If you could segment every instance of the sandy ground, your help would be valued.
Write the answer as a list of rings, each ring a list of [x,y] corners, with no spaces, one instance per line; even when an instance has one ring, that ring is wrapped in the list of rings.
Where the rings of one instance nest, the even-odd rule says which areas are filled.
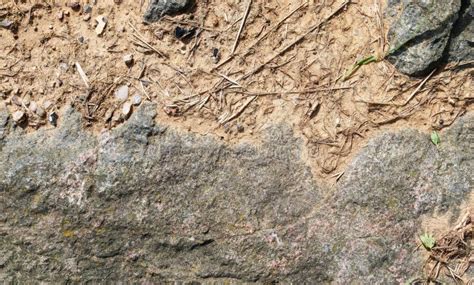
[[[427,142],[432,131],[446,128],[459,117],[473,110],[473,70],[442,66],[427,78],[409,78],[400,74],[387,62],[382,60],[361,67],[350,77],[346,76],[355,62],[372,55],[381,58],[388,48],[386,37],[388,23],[383,20],[384,0],[357,1],[346,5],[343,0],[299,1],[281,0],[201,1],[188,13],[164,19],[148,26],[141,20],[148,1],[97,1],[90,14],[84,12],[83,4],[76,11],[70,1],[45,4],[41,1],[25,3],[3,0],[0,5],[0,17],[13,21],[17,31],[0,28],[0,98],[12,114],[20,110],[29,118],[21,125],[29,131],[52,127],[47,116],[70,104],[82,112],[86,127],[95,132],[121,124],[130,114],[124,111],[137,100],[157,102],[158,106],[157,121],[186,131],[213,135],[230,144],[246,141],[258,143],[263,130],[270,125],[282,122],[291,125],[297,135],[304,139],[306,147],[305,156],[316,174],[333,181],[343,173],[347,161],[372,137],[382,131],[402,129],[412,127],[427,133]],[[117,89],[125,85],[129,86],[128,100],[122,101],[116,97]],[[175,33],[177,27],[193,30],[189,37],[177,40]],[[107,24],[102,34],[96,31],[98,17],[105,17]],[[133,55],[133,64],[126,65],[124,57]],[[242,21],[248,8],[248,16],[243,26]]]

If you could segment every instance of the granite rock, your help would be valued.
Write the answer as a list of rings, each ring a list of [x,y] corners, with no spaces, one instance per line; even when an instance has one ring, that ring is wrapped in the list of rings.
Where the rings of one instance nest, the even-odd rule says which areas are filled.
[[[391,25],[388,36],[390,43],[390,50],[386,58],[392,63],[403,73],[414,76],[420,76],[425,75],[445,62],[457,62],[466,63],[474,60],[474,29],[472,22],[474,11],[474,0],[388,0],[386,15]]]
[[[421,256],[413,251],[421,219],[438,212],[448,212],[457,217],[460,203],[468,198],[473,187],[474,133],[473,117],[464,117],[447,132],[442,133],[442,142],[439,148],[430,143],[429,135],[410,130],[385,134],[371,141],[351,163],[338,186],[328,186],[315,179],[303,156],[303,144],[286,125],[268,127],[264,141],[258,146],[247,144],[228,146],[213,137],[185,133],[155,124],[156,105],[145,103],[135,112],[125,124],[113,130],[94,135],[82,129],[80,116],[70,108],[60,117],[65,118],[58,128],[27,134],[13,130],[4,138],[0,154],[0,254],[0,280],[8,282],[153,282],[176,281],[205,283],[220,282],[367,283],[382,284],[402,282],[420,274]]]

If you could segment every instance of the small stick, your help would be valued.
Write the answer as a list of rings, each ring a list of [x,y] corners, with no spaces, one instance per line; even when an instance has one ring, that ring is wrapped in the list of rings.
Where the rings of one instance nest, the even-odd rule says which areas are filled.
[[[334,178],[334,177],[336,178],[336,182],[338,182],[342,177],[345,173],[343,170],[342,172],[334,174],[332,177]]]
[[[237,86],[240,86],[240,84],[235,80],[223,74],[219,73],[218,74],[219,76],[223,77],[223,78]]]
[[[143,37],[139,32],[133,25],[131,22],[128,22],[129,26],[134,30],[136,34],[133,34],[134,38],[135,37],[145,45],[152,50],[156,52],[156,53],[162,57],[168,58],[164,54],[149,44]]]
[[[345,90],[351,89],[354,87],[332,87],[334,88],[329,88],[309,89],[304,90],[286,91],[265,92],[247,92],[243,91],[241,92],[237,91],[238,93],[242,93],[249,96],[262,96],[281,95],[285,95],[300,94],[311,93],[328,91]]]
[[[238,111],[226,119],[221,122],[222,126],[223,125],[233,120],[239,116],[248,106],[251,103],[258,97],[256,96],[254,96],[248,100]]]
[[[435,73],[436,69],[434,69],[418,86],[412,93],[409,97],[404,103],[400,105],[400,104],[397,106],[405,106],[412,100],[425,84],[432,76]]]
[[[78,72],[86,86],[88,88],[90,87],[89,80],[87,76],[83,70],[81,66],[77,61],[75,64],[76,68],[78,71]]]
[[[151,101],[151,99],[147,92],[146,91],[143,84],[142,80],[139,80],[140,84],[140,86],[144,95],[146,96],[149,101]]]
[[[248,4],[246,8],[245,13],[242,19],[242,21],[233,46],[231,52],[233,55],[237,47],[241,33],[242,32],[246,22],[246,20],[248,16],[252,2],[252,0],[249,0]]]

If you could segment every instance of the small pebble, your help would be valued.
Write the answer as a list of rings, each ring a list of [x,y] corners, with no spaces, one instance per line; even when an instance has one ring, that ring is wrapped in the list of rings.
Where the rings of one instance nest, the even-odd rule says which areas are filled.
[[[132,110],[132,104],[130,102],[126,102],[122,107],[122,114],[124,118],[128,118],[128,117],[130,114]]]
[[[67,63],[63,62],[62,61],[59,65],[59,68],[62,70],[60,71],[67,72],[69,68],[69,65]]]
[[[64,18],[64,13],[65,12],[62,11],[58,12],[57,17],[61,22]]]
[[[212,58],[215,64],[217,64],[220,60],[220,54],[219,49],[215,48],[213,48],[212,53]]]
[[[97,35],[101,35],[104,31],[107,23],[107,18],[104,16],[101,15],[96,18],[97,25],[95,31]]]
[[[11,102],[12,103],[16,105],[21,107],[22,105],[22,101],[18,96],[14,95],[13,97],[12,95]]]
[[[164,37],[164,32],[161,30],[156,30],[155,32],[155,36],[160,40],[162,40]]]
[[[450,97],[448,97],[448,102],[450,105],[455,106],[456,105],[456,101]]]
[[[13,26],[13,22],[7,19],[2,19],[4,20],[0,21],[0,27],[8,29]]]
[[[85,13],[91,13],[92,11],[92,6],[88,4],[86,4],[85,6],[84,4],[83,11]]]
[[[25,113],[22,111],[17,111],[12,114],[12,118],[14,122],[19,123],[23,121],[26,117]]]
[[[115,94],[116,99],[122,102],[124,102],[128,99],[129,91],[129,87],[126,85],[121,85],[117,90]]]
[[[123,59],[125,64],[129,67],[133,65],[134,61],[134,59],[133,54],[128,54],[123,57]]]
[[[32,101],[29,106],[29,110],[33,113],[35,113],[36,112],[38,107],[36,102],[34,101]]]
[[[35,113],[41,118],[44,118],[46,116],[46,112],[43,110],[44,109],[38,106]]]
[[[22,101],[25,106],[29,106],[31,101],[31,97],[28,95],[26,95],[22,100]]]
[[[49,116],[48,115],[48,120],[50,123],[52,125],[56,127],[57,125],[58,116],[55,112],[51,112]]]
[[[141,104],[142,100],[142,97],[141,96],[137,94],[138,95],[134,95],[132,100],[133,104],[133,105],[137,106]]]

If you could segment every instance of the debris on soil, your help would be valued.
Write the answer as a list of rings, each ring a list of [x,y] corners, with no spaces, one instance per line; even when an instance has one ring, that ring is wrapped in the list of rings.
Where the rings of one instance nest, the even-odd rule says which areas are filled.
[[[68,6],[34,6],[25,2],[0,4],[0,19],[7,19],[20,28],[16,35],[9,29],[0,28],[0,93],[11,115],[18,110],[28,111],[28,130],[33,131],[48,124],[48,114],[70,102],[82,114],[84,126],[96,132],[103,128],[113,128],[124,122],[123,107],[126,101],[132,105],[130,113],[145,100],[159,105],[158,120],[196,133],[213,133],[226,141],[255,139],[267,125],[282,122],[294,126],[295,132],[305,140],[308,159],[316,174],[333,177],[335,173],[342,173],[351,156],[379,131],[413,127],[429,133],[443,129],[473,109],[472,74],[469,68],[458,69],[456,63],[432,69],[430,75],[423,79],[411,78],[399,73],[384,57],[390,49],[386,36],[389,23],[383,16],[385,1],[324,1],[318,4],[306,1],[296,4],[289,0],[267,2],[255,1],[219,1],[209,2],[152,0],[144,16],[160,20],[143,22],[143,3],[139,1],[115,6],[99,1],[90,3],[92,10],[78,1],[70,1]],[[35,113],[22,101],[27,98],[38,105]],[[126,84],[128,91],[118,96],[117,91]],[[91,15],[91,22],[83,21],[86,15]]]
[[[188,8],[192,5],[193,0],[151,0],[149,4],[148,8],[144,16],[144,20],[151,23],[156,22],[161,19],[165,15],[174,15],[182,12]]]
[[[440,238],[433,244],[432,248],[428,248],[429,256],[425,263],[424,267],[426,274],[426,278],[414,280],[411,284],[437,284],[441,282],[440,277],[450,277],[455,284],[471,284],[473,280],[466,280],[463,275],[469,270],[470,266],[474,261],[474,252],[471,246],[473,238],[473,231],[472,214],[468,212],[462,219],[460,223],[447,233]]]

